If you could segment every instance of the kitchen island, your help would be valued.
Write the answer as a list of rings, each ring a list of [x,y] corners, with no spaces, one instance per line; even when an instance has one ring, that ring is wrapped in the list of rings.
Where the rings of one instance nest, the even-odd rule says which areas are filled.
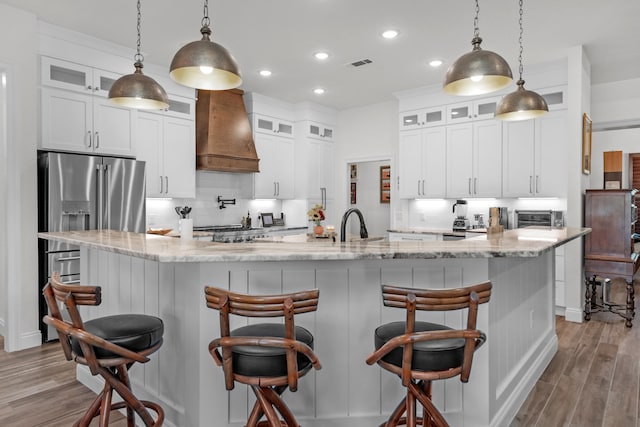
[[[285,392],[285,400],[301,423],[308,427],[367,427],[381,423],[402,397],[402,389],[397,378],[375,366],[367,366],[364,361],[373,348],[373,329],[383,322],[403,319],[404,311],[381,306],[380,284],[436,288],[455,287],[491,280],[494,286],[491,301],[479,308],[478,327],[487,333],[488,341],[476,354],[469,383],[464,385],[456,378],[434,382],[434,400],[452,426],[507,426],[557,350],[554,309],[554,248],[588,233],[590,229],[566,228],[558,229],[520,229],[458,241],[390,242],[378,238],[341,243],[322,238],[297,242],[277,241],[225,244],[115,231],[41,233],[38,237],[80,245],[82,283],[103,286],[103,305],[85,310],[86,319],[115,313],[138,312],[160,316],[165,322],[165,344],[150,362],[131,371],[135,391],[143,398],[161,403],[169,425],[185,427],[212,425],[242,427],[252,404],[252,393],[242,385],[227,393],[221,370],[216,367],[207,350],[208,343],[219,334],[218,313],[205,307],[203,287],[211,284],[240,292],[266,294],[313,288],[320,289],[319,311],[298,317],[299,324],[313,332],[322,369],[301,379],[297,393]],[[460,312],[430,313],[423,318],[461,328],[465,320]],[[100,387],[86,371],[79,367],[78,378],[96,391]],[[233,328],[243,323],[239,318]]]

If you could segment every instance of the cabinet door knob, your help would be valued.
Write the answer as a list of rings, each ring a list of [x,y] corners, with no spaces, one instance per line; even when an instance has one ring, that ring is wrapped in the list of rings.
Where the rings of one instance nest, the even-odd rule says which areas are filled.
[[[88,136],[87,141],[87,147],[92,147],[92,133],[93,132],[89,131],[87,133]]]
[[[95,134],[95,148],[99,148],[99,132],[96,131]]]

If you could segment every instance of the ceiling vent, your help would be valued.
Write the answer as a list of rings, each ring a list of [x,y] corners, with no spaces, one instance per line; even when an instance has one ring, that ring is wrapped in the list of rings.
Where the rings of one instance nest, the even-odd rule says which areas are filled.
[[[366,65],[371,64],[373,61],[369,59],[364,59],[356,61],[348,64],[349,67],[357,68]]]

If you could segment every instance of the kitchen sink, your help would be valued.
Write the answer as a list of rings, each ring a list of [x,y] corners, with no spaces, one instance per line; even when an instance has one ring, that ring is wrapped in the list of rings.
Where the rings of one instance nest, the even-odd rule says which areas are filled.
[[[362,238],[356,237],[348,239],[348,242],[384,242],[388,241],[388,238],[383,236],[376,236],[372,237]]]

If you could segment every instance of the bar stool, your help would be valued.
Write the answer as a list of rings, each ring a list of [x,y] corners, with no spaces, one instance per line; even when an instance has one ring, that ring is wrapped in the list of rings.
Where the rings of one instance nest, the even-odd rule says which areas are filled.
[[[366,360],[367,364],[377,363],[384,369],[400,376],[403,386],[407,388],[406,396],[381,426],[392,427],[403,425],[414,427],[418,425],[426,426],[447,427],[448,423],[431,401],[431,380],[450,378],[459,375],[463,383],[468,382],[474,353],[486,340],[485,334],[476,329],[476,324],[478,305],[489,301],[492,285],[489,281],[475,285],[461,288],[430,290],[398,287],[386,285],[381,286],[384,306],[406,309],[406,321],[391,322],[378,327],[375,331],[375,350]],[[458,310],[468,308],[467,325],[466,329],[456,330],[440,324],[420,321],[416,321],[416,310],[435,311]],[[422,405],[423,411],[422,417],[416,417],[416,400]]]
[[[50,313],[43,318],[44,322],[56,329],[66,359],[87,366],[92,375],[100,375],[104,380],[104,387],[83,416],[74,426],[89,426],[93,418],[100,416],[99,426],[108,426],[110,411],[126,408],[128,427],[135,427],[135,411],[147,427],[160,427],[164,420],[164,411],[158,404],[137,399],[132,392],[128,371],[135,362],[145,363],[149,361],[149,356],[161,347],[164,328],[162,320],[153,316],[137,314],[125,314],[102,317],[83,322],[78,309],[80,305],[96,306],[101,304],[101,288],[97,286],[82,286],[65,284],[60,281],[59,275],[56,271],[43,291]],[[123,402],[112,403],[112,395],[114,390],[122,397]],[[63,304],[70,320],[64,319],[57,303]],[[147,408],[156,413],[155,422]]]
[[[316,311],[318,302],[319,290],[311,290],[279,295],[254,296],[237,293],[214,287],[205,287],[205,295],[207,307],[218,310],[220,317],[220,337],[209,343],[209,350],[216,364],[223,368],[226,390],[233,390],[235,382],[249,385],[257,398],[245,427],[267,426],[274,427],[286,426],[299,427],[293,415],[280,396],[288,388],[294,393],[297,389],[298,379],[314,368],[321,369],[319,361],[313,350],[314,343],[313,336],[307,329],[294,324],[294,315]],[[259,318],[284,317],[284,323],[255,323],[230,331],[230,314],[246,317]],[[266,421],[260,421],[264,414]],[[282,421],[276,411],[281,415]]]

